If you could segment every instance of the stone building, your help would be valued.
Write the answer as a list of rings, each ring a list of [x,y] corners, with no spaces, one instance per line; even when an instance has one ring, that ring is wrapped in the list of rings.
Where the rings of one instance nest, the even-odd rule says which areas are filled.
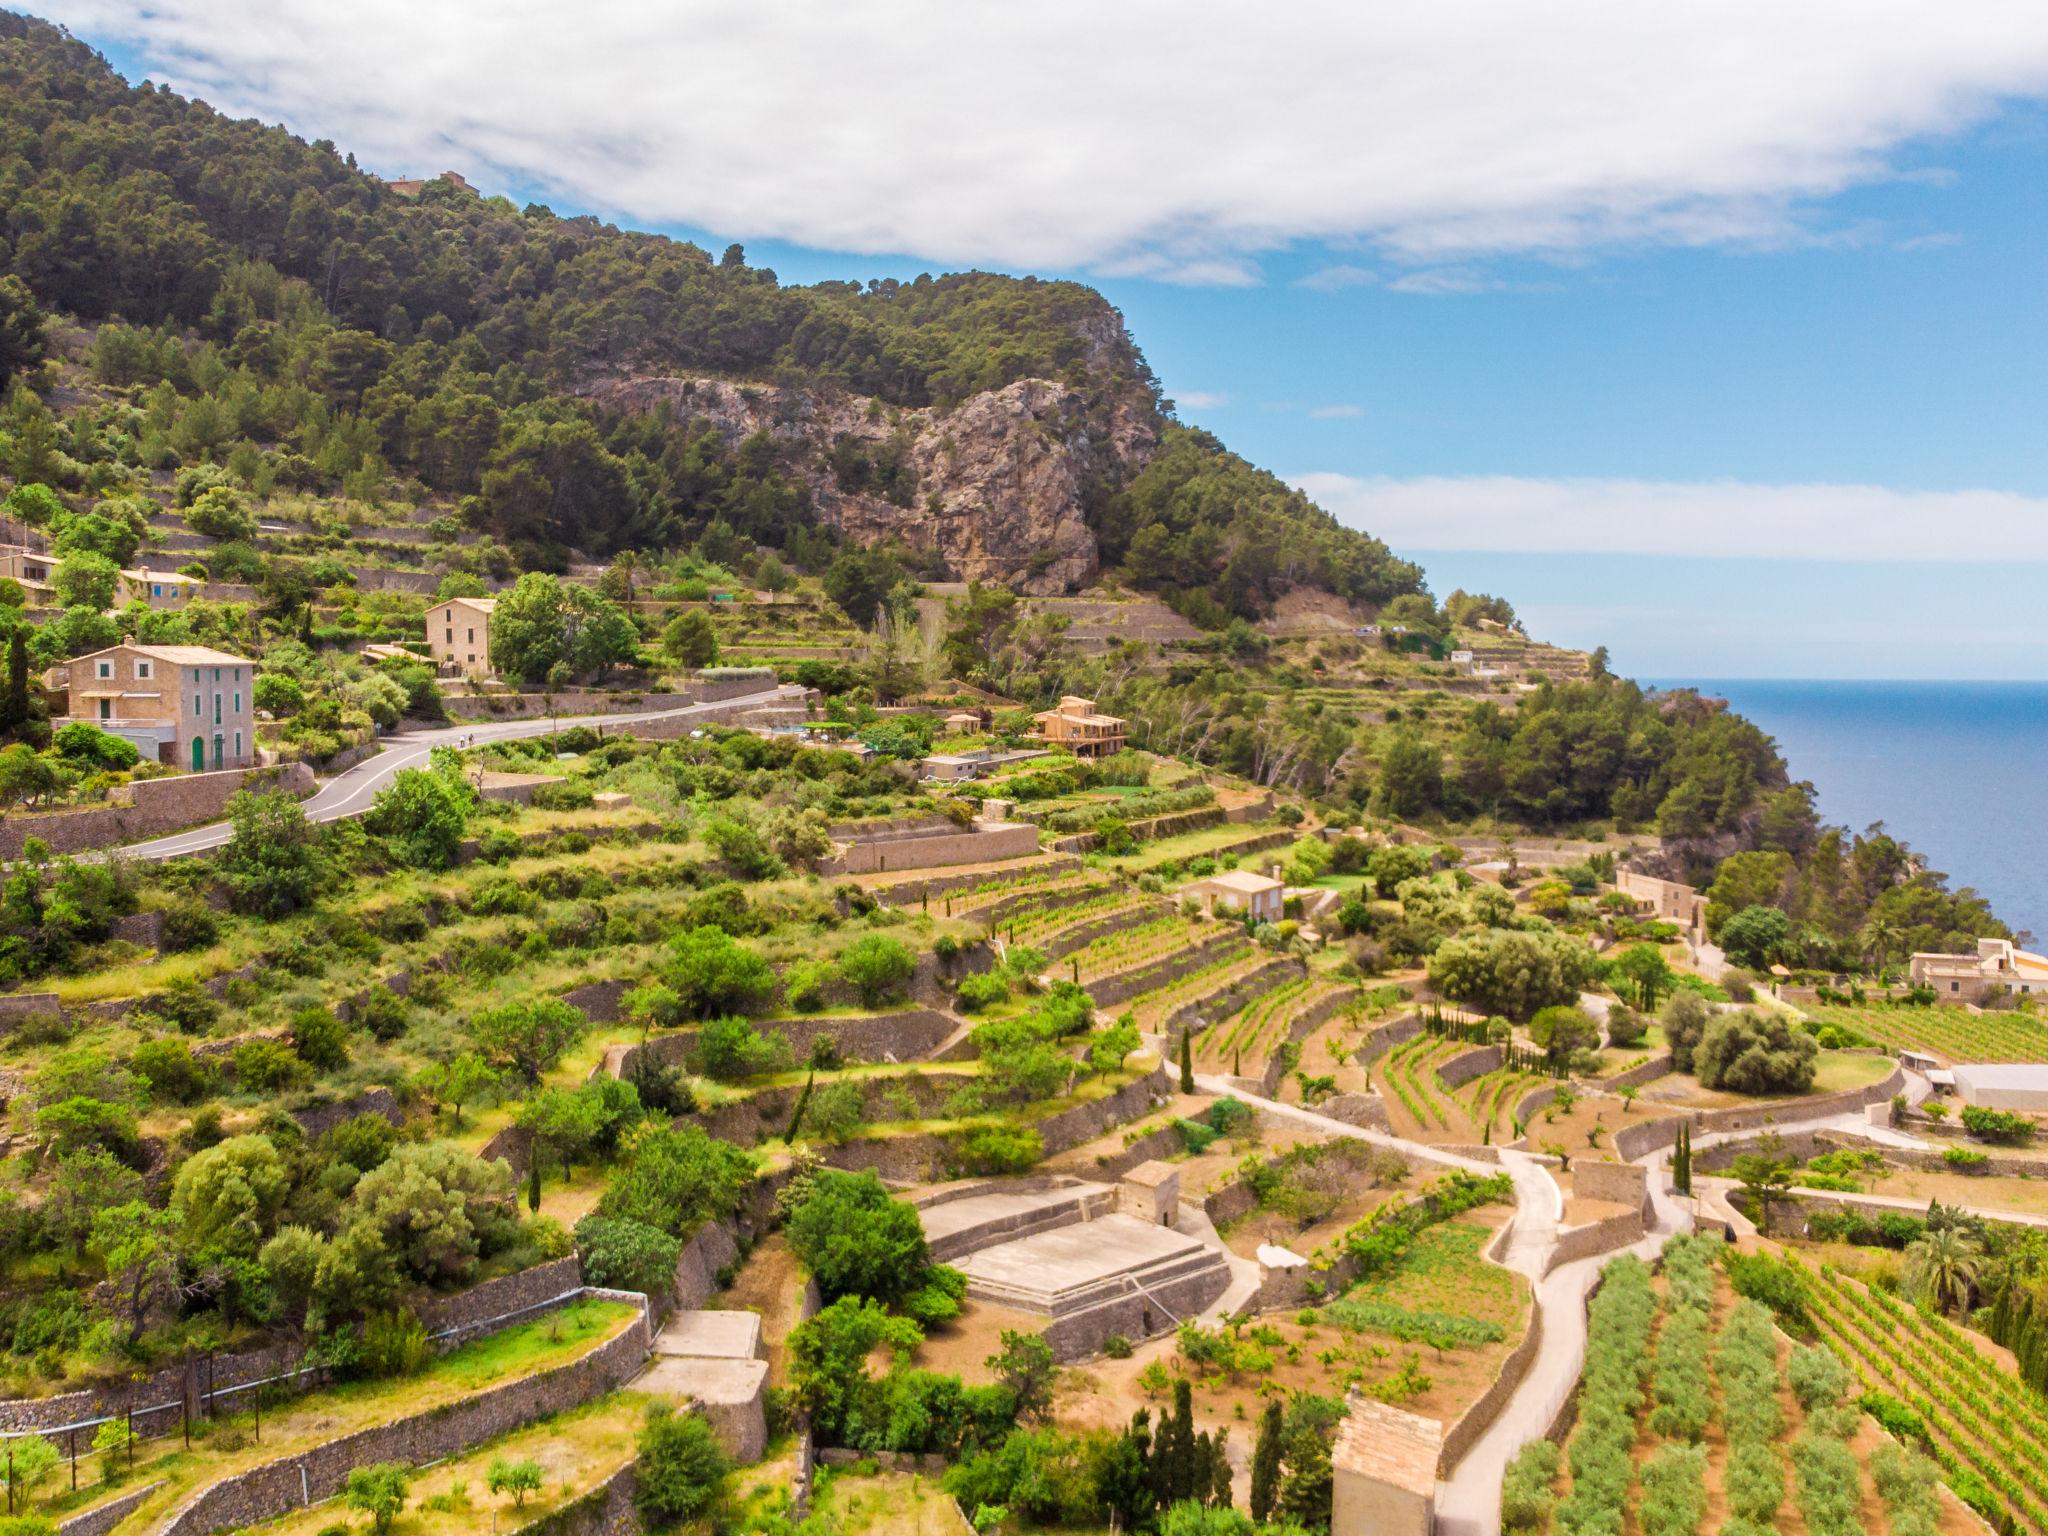
[[[431,606],[426,613],[426,639],[436,668],[445,673],[481,676],[495,675],[491,659],[489,628],[496,598],[456,597]]]
[[[1434,1527],[1434,1502],[1443,1427],[1437,1422],[1353,1393],[1349,1397],[1347,1418],[1339,1425],[1331,1456],[1333,1483],[1331,1536],[1429,1536]]]
[[[1940,1002],[1976,1003],[1995,990],[2022,995],[2048,993],[2048,958],[2016,948],[2008,939],[1979,939],[1976,954],[1915,953],[1909,963],[1909,978],[1913,985],[1933,988]]]
[[[1183,887],[1182,894],[1199,902],[1209,915],[1214,916],[1219,909],[1241,913],[1249,911],[1258,921],[1279,922],[1284,912],[1284,886],[1281,880],[1243,870],[1221,872]]]
[[[254,766],[256,759],[253,694],[255,662],[205,646],[139,645],[130,636],[119,645],[68,661],[61,670],[68,675],[69,715],[51,723],[58,727],[82,720],[132,743],[146,759],[200,771]]]
[[[155,610],[174,610],[183,608],[199,593],[200,581],[181,572],[134,568],[120,570],[115,581],[115,606],[120,608],[138,600]]]
[[[1035,734],[1049,746],[1064,748],[1079,757],[1096,758],[1110,755],[1125,747],[1126,723],[1123,719],[1098,713],[1092,700],[1075,696],[1064,696],[1054,709],[1034,714]]]

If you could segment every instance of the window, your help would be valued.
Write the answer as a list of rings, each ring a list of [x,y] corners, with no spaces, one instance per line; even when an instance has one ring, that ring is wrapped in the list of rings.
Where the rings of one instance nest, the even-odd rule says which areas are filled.
[[[194,718],[203,717],[203,696],[195,692],[194,699]]]
[[[467,630],[467,641],[471,644],[475,644],[475,632],[473,626]]]
[[[242,734],[239,730],[234,733],[234,755],[238,761],[243,754],[242,739]]]
[[[218,725],[222,723],[223,712],[222,708],[223,696],[217,691],[213,694],[214,714],[213,723]],[[216,736],[216,742],[217,748],[219,739]],[[218,750],[215,755],[218,757]]]
[[[444,634],[444,643],[452,644],[452,626],[445,629]]]
[[[233,696],[233,713],[237,715],[241,714],[242,708],[241,697],[238,690]]]
[[[113,675],[113,665],[111,660],[102,660],[97,663],[96,674],[99,679],[111,679]]]
[[[152,583],[152,596],[159,598],[164,597],[164,589],[161,583]]]
[[[136,675],[138,679],[146,680],[152,678],[152,662],[145,660],[138,660],[136,664]]]

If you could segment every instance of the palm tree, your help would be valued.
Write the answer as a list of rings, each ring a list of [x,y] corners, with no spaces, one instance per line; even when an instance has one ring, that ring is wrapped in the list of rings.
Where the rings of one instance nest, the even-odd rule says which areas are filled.
[[[1865,953],[1873,959],[1873,974],[1882,975],[1892,947],[1898,940],[1899,932],[1895,924],[1881,914],[1870,918],[1865,924],[1859,937]]]
[[[1930,1230],[1906,1249],[1905,1281],[1909,1290],[1923,1303],[1945,1313],[1965,1309],[1976,1289],[1984,1261],[1982,1246],[1973,1236],[1953,1228]]]

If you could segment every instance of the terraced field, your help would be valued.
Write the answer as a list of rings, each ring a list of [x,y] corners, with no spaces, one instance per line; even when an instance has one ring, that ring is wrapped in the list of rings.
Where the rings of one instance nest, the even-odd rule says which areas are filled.
[[[1175,913],[1101,936],[1064,958],[1053,968],[1084,985],[1108,976],[1120,974],[1158,962],[1199,942],[1206,932],[1193,926],[1188,919]]]
[[[1436,1070],[1445,1062],[1475,1048],[1467,1043],[1424,1034],[1408,1041],[1372,1064],[1371,1073],[1396,1134],[1426,1142],[1469,1143],[1512,1139],[1512,1107],[1522,1094],[1542,1081],[1539,1074],[1504,1070],[1489,1073],[1453,1088],[1444,1083]]]
[[[1803,1006],[1803,1011],[1822,1025],[1834,1024],[1852,1031],[1890,1050],[1905,1048],[1931,1053],[1956,1062],[2048,1062],[2048,1024],[2030,1015],[2000,1012],[1975,1014],[1956,1006],[1863,1006],[1829,1004]]]
[[[1307,1011],[1327,1004],[1333,996],[1357,992],[1355,986],[1318,977],[1301,977],[1286,982],[1243,1006],[1238,1012],[1211,1025],[1195,1041],[1195,1057],[1203,1068],[1256,1076],[1263,1071],[1273,1053],[1286,1041],[1291,1026]]]
[[[1220,994],[1237,981],[1274,959],[1272,954],[1245,940],[1219,947],[1216,956],[1208,965],[1130,1000],[1124,1007],[1133,1013],[1140,1031],[1155,1031],[1162,1027],[1165,1019],[1177,1009],[1200,998]]]
[[[1160,908],[1159,898],[1122,886],[1106,886],[1100,896],[1063,906],[1030,905],[1004,918],[999,927],[1000,936],[1009,944],[1041,948],[1065,931],[1084,923]]]
[[[1808,1272],[1812,1313],[1824,1336],[1867,1387],[1900,1399],[1921,1416],[1929,1432],[1933,1454],[1960,1493],[1966,1478],[1980,1478],[2019,1532],[2048,1533],[2048,1406],[1960,1329],[1938,1317],[1927,1315],[1824,1265]]]

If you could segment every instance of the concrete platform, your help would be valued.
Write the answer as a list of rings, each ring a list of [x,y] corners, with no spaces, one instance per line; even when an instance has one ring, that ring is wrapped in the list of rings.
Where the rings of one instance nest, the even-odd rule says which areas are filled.
[[[725,1451],[738,1463],[759,1461],[767,1446],[764,1405],[769,1369],[766,1360],[667,1356],[657,1356],[648,1369],[630,1385],[635,1390],[672,1398],[702,1413],[715,1431]]]
[[[658,1334],[653,1345],[656,1355],[728,1359],[752,1359],[763,1356],[761,1317],[755,1312],[740,1310],[703,1310],[678,1312]]]
[[[920,1205],[920,1218],[934,1261],[960,1264],[966,1255],[1044,1231],[1088,1221],[1117,1209],[1117,1192],[1106,1184],[1072,1181],[1049,1187],[1027,1188],[994,1187],[985,1192]]]
[[[1014,1296],[1043,1298],[1041,1310],[1057,1311],[1060,1300],[1128,1273],[1138,1273],[1209,1251],[1199,1242],[1175,1230],[1116,1213],[1096,1220],[1036,1233],[971,1254],[959,1266],[969,1275],[971,1291],[976,1281]]]

